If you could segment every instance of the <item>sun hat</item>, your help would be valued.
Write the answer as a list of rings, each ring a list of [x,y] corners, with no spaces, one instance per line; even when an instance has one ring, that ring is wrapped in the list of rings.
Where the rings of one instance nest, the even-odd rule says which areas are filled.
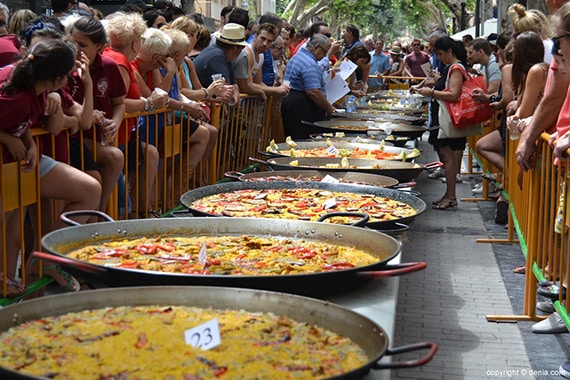
[[[401,52],[401,48],[398,46],[392,46],[390,50],[389,51],[390,55],[391,54],[399,55]]]
[[[232,45],[246,46],[248,44],[245,40],[245,28],[241,25],[234,23],[227,23],[223,28],[219,36],[217,37],[221,42]]]

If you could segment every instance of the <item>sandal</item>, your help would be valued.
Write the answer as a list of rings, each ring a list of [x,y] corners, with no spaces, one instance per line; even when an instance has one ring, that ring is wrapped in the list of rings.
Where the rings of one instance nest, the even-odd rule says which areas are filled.
[[[456,198],[451,198],[443,197],[437,204],[433,204],[432,207],[433,209],[442,210],[446,210],[451,209],[455,211],[457,208],[458,203],[457,202]]]
[[[42,269],[43,271],[43,275],[51,277],[54,280],[63,288],[69,291],[76,292],[81,290],[81,286],[78,280],[70,274],[65,271],[58,265],[43,265]],[[36,273],[30,272],[37,276],[37,271]]]
[[[526,266],[519,266],[521,267],[517,267],[513,269],[513,272],[519,274],[526,274]]]
[[[443,195],[442,197],[432,202],[432,205],[436,205],[440,203],[445,199],[446,199],[446,195]]]
[[[6,294],[2,293],[3,297],[12,298],[20,296],[26,292],[27,288],[21,281],[17,281],[13,279],[9,276],[6,276],[6,284],[7,282],[6,290]],[[0,281],[2,281],[4,277],[4,274],[0,272]],[[1,282],[0,286],[4,286]]]

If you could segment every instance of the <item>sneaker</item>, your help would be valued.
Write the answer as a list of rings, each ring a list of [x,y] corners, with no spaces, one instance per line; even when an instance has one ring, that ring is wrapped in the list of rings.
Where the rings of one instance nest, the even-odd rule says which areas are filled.
[[[537,302],[536,307],[536,309],[541,311],[545,313],[551,314],[555,312],[555,309],[553,303],[550,301],[545,301],[543,302]]]
[[[497,179],[497,174],[495,173],[485,173],[481,175],[482,177],[490,181],[495,182]]]
[[[533,333],[542,334],[546,334],[567,333],[569,332],[561,317],[560,317],[558,313],[553,313],[550,317],[540,322],[535,323],[531,328]]]
[[[570,379],[570,362],[564,364],[559,367],[559,375],[565,378]]]
[[[458,174],[456,176],[456,183],[463,183],[463,176]],[[442,179],[441,177],[441,182],[444,183],[446,183],[447,182],[445,177],[443,177]]]
[[[435,171],[427,175],[428,178],[431,179],[437,179],[445,177],[445,170],[441,168],[437,168]]]
[[[472,193],[475,194],[482,194],[482,183],[477,183],[472,189]]]

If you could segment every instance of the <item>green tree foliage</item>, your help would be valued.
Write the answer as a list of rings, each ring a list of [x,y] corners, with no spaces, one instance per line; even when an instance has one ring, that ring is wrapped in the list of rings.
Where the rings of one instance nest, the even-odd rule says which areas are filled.
[[[363,36],[371,34],[375,36],[381,36],[388,40],[408,36],[417,36],[425,38],[434,27],[445,27],[448,19],[453,16],[455,12],[459,12],[456,0],[452,3],[448,0],[310,0],[293,0],[287,3],[283,0],[277,0],[277,11],[298,29],[302,28],[316,17],[328,23],[337,38],[344,25],[351,23],[359,27]]]

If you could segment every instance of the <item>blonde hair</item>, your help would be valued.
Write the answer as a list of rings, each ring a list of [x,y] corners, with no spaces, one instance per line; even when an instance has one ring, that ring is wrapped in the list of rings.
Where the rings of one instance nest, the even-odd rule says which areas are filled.
[[[158,29],[154,28],[148,28],[143,34],[144,41],[141,46],[138,56],[143,59],[150,60],[154,54],[162,55],[168,55],[170,47],[172,43],[172,39],[164,32]]]
[[[516,3],[509,7],[508,14],[516,13],[512,20],[513,30],[514,33],[521,33],[527,31],[532,31],[538,34],[542,39],[546,39],[551,32],[549,34],[550,28],[549,23],[545,15],[539,16],[540,11],[532,10],[527,11],[523,5]],[[543,26],[544,22],[547,26]]]
[[[190,41],[186,33],[180,30],[176,29],[167,29],[163,31],[171,38],[172,42],[170,47],[171,57],[175,53],[181,52],[184,56],[188,52],[188,48],[190,44]]]
[[[21,9],[15,12],[14,12],[9,21],[9,25],[8,32],[10,34],[14,34],[19,36],[20,32],[23,31],[29,22],[37,17],[36,13],[28,9]]]
[[[110,15],[106,18],[105,29],[108,36],[110,47],[120,51],[128,47],[134,42],[139,41],[147,28],[146,23],[140,15],[135,13],[129,13],[117,12]]]
[[[197,35],[200,29],[198,24],[196,24],[193,20],[186,16],[182,16],[177,18],[169,25],[170,29],[175,29],[180,30],[187,34],[189,38],[191,36]]]

